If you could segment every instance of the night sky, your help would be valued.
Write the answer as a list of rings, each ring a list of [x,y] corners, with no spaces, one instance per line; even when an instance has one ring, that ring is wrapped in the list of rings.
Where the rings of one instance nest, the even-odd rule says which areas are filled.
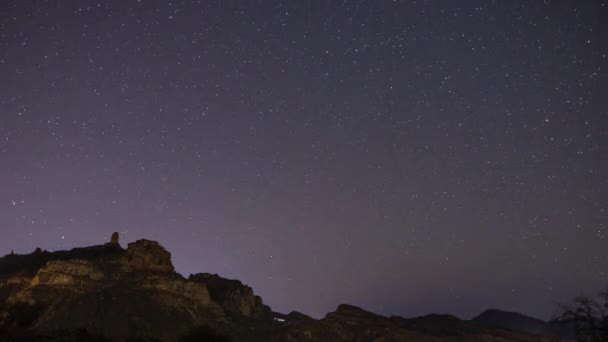
[[[199,272],[216,273],[248,283],[276,312],[300,311],[318,318],[345,301],[382,314],[409,316],[437,312],[468,318],[492,306],[548,319],[555,311],[555,303],[580,293],[594,293],[608,283],[608,1],[474,1],[125,1],[61,1],[1,0],[0,11],[0,254],[29,253],[37,247],[54,250],[105,243],[118,230],[123,246],[141,237],[159,241],[172,253],[177,270],[186,276]]]

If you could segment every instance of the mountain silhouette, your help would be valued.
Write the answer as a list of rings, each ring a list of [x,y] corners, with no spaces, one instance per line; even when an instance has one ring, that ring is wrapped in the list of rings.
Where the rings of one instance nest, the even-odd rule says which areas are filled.
[[[128,245],[126,249],[120,246],[118,235],[114,233],[110,243],[65,251],[49,252],[38,249],[33,253],[25,255],[10,254],[0,259],[0,341],[378,341],[551,341],[568,340],[568,331],[549,323],[519,314],[490,310],[469,321],[446,315],[429,315],[415,318],[387,317],[369,312],[355,306],[343,304],[320,320],[298,312],[284,314],[273,312],[253,290],[240,281],[222,278],[216,274],[202,273],[185,277],[175,272],[170,255],[157,241],[139,240]]]

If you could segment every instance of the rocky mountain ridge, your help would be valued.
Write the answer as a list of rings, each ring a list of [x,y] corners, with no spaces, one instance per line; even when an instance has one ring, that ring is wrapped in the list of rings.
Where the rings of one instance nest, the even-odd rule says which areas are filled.
[[[34,253],[26,255],[10,254],[0,259],[0,341],[74,341],[78,340],[123,341],[231,340],[236,341],[494,341],[559,341],[563,335],[545,331],[533,332],[502,326],[495,320],[489,325],[483,322],[467,321],[444,315],[432,315],[410,319],[377,315],[351,305],[341,305],[322,319],[317,320],[297,312],[286,314],[273,312],[253,290],[239,281],[226,279],[215,274],[201,273],[186,278],[176,273],[171,261],[171,254],[155,241],[139,240],[122,249],[116,233],[108,244],[57,252],[48,252],[37,249]]]

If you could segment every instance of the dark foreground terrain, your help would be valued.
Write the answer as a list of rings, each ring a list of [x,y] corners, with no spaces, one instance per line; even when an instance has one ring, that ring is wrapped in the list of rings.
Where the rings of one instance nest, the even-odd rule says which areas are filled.
[[[446,315],[430,315],[416,318],[384,317],[350,305],[342,305],[319,321],[296,311],[286,315],[274,312],[247,286],[236,280],[225,279],[213,274],[202,273],[185,278],[174,271],[170,253],[156,242],[141,240],[129,244],[127,249],[121,248],[115,235],[112,242],[107,244],[52,253],[40,250],[28,255],[8,255],[0,259],[0,341],[377,341],[563,341],[570,336],[569,330],[555,323],[538,320],[515,313],[490,310],[469,321]]]

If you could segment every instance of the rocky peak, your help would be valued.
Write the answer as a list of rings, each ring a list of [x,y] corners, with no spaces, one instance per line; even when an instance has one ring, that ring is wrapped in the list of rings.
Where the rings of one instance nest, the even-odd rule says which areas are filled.
[[[116,246],[120,246],[119,241],[119,234],[118,232],[114,232],[111,237],[111,239],[109,243],[109,245]]]
[[[142,239],[128,245],[126,259],[128,260],[125,268],[129,271],[141,271],[143,270],[174,273],[174,268],[171,261],[171,254],[161,246],[158,242]]]
[[[359,307],[353,305],[347,304],[341,304],[337,307],[336,312],[337,312],[345,314],[364,315],[370,314],[371,313]]]
[[[344,322],[354,324],[361,321],[369,321],[386,320],[386,318],[375,314],[355,306],[346,304],[341,304],[335,311],[327,314],[325,319],[332,321],[332,320]]]
[[[499,328],[508,330],[548,336],[568,336],[573,335],[573,332],[567,324],[563,325],[554,325],[548,322],[521,314],[521,313],[505,311],[493,309],[489,309],[472,319],[473,322],[482,326],[493,328]]]

